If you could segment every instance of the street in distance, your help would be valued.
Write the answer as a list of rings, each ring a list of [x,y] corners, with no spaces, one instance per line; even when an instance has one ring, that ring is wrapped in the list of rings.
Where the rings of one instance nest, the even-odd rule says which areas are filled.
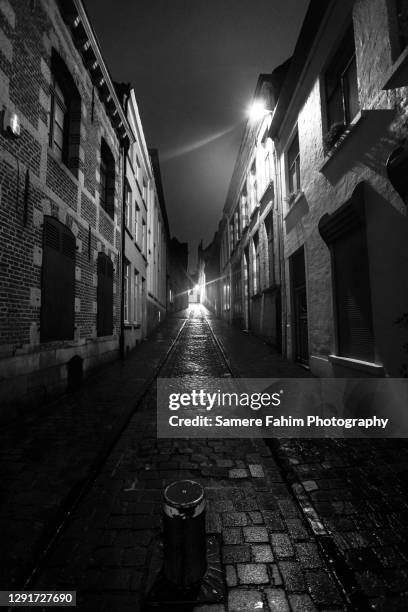
[[[297,418],[290,416],[279,416],[267,415],[264,417],[252,417],[248,418],[226,417],[220,415],[213,417],[198,415],[192,418],[180,417],[176,415],[169,416],[169,425],[172,427],[197,427],[201,428],[218,427],[242,427],[246,428],[259,427],[293,427],[297,428],[302,427],[338,427],[349,429],[356,427],[365,429],[376,428],[384,429],[388,426],[389,419],[375,416],[368,418],[352,418],[330,417],[326,418],[318,415],[310,415],[305,418]]]

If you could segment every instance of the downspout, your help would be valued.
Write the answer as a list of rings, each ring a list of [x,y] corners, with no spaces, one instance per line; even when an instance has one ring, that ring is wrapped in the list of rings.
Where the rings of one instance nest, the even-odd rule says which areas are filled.
[[[127,137],[124,140],[121,148],[123,161],[122,176],[122,198],[121,233],[121,250],[122,254],[121,261],[121,288],[120,311],[120,334],[119,343],[120,357],[123,361],[125,358],[125,339],[124,316],[124,286],[125,280],[124,276],[125,268],[125,215],[126,181],[127,159],[129,148],[129,141]],[[128,102],[130,95],[129,91],[123,96],[124,102],[124,113],[127,118]]]
[[[287,356],[287,312],[286,289],[285,259],[284,256],[283,229],[283,212],[282,201],[281,178],[280,169],[277,158],[276,149],[276,143],[274,139],[274,149],[273,154],[274,158],[275,174],[277,181],[277,203],[278,209],[277,213],[278,223],[278,252],[281,296],[282,320],[282,356],[286,358]]]

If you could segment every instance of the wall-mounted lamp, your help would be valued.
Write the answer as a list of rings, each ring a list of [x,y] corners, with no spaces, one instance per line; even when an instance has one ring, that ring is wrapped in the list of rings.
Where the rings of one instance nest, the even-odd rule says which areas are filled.
[[[14,111],[9,110],[5,110],[3,118],[3,130],[6,135],[13,138],[18,138],[21,134],[21,123],[18,114]]]
[[[272,113],[273,112],[266,107],[265,101],[261,100],[255,100],[252,104],[248,111],[248,115],[251,120],[255,121],[259,120]]]

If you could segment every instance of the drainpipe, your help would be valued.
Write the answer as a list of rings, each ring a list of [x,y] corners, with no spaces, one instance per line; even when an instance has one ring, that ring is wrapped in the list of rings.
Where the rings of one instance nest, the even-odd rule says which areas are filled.
[[[277,213],[278,223],[278,253],[280,278],[281,294],[282,320],[282,356],[286,358],[287,356],[287,311],[286,288],[285,262],[284,253],[283,230],[283,212],[282,201],[281,178],[280,170],[276,152],[276,143],[274,139],[274,149],[273,153],[275,170],[275,174],[277,181],[277,203],[278,209]]]
[[[121,288],[120,311],[120,334],[119,343],[120,357],[123,361],[125,358],[125,340],[124,317],[124,285],[125,281],[124,277],[125,267],[125,205],[126,191],[125,186],[126,180],[127,158],[129,147],[129,143],[128,138],[125,138],[121,148],[123,161],[122,176],[122,198],[121,233],[121,250],[122,254],[121,259]],[[124,103],[124,113],[127,118],[128,102],[130,95],[130,87],[123,97]]]

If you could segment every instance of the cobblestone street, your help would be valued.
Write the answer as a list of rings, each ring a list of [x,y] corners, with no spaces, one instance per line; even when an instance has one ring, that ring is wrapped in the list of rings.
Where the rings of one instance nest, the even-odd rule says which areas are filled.
[[[350,610],[407,610],[406,503],[407,445],[402,441],[362,440],[347,441],[289,440],[266,442],[261,439],[237,440],[162,440],[156,438],[156,403],[154,379],[162,362],[160,377],[230,376],[230,372],[247,377],[308,376],[307,370],[283,361],[271,348],[251,335],[233,330],[208,314],[198,312],[168,318],[153,338],[139,347],[124,364],[111,364],[85,383],[83,389],[48,408],[40,419],[18,432],[3,431],[3,489],[2,521],[9,534],[1,588],[19,588],[34,569],[29,588],[77,591],[79,610],[138,611],[145,593],[151,557],[161,531],[161,499],[164,486],[178,479],[194,479],[204,486],[207,498],[207,534],[215,537],[227,595],[222,603],[195,606],[196,612],[287,612]],[[39,554],[58,524],[62,530],[41,560]],[[79,500],[65,523],[62,518],[77,496]]]

